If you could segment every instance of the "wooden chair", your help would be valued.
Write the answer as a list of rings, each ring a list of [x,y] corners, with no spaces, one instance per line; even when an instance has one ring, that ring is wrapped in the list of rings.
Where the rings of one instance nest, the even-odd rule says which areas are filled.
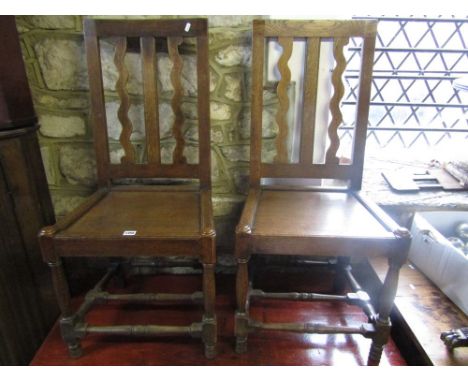
[[[359,334],[373,339],[367,364],[378,364],[389,336],[391,324],[389,317],[397,287],[399,269],[406,260],[410,237],[407,230],[398,226],[376,205],[360,195],[369,105],[376,26],[376,21],[307,21],[255,20],[253,26],[252,103],[250,169],[250,188],[236,232],[237,277],[236,282],[237,308],[235,319],[236,352],[246,352],[248,334],[256,330],[279,330],[306,333],[336,333]],[[339,295],[329,295],[309,293],[269,293],[252,288],[249,282],[249,259],[255,254],[321,256],[336,257],[344,280],[349,282],[352,292]],[[310,301],[340,301],[362,307],[369,321],[357,327],[334,326],[310,323],[266,323],[253,320],[249,315],[249,304],[251,299],[280,299]],[[341,122],[340,102],[344,88],[341,78],[346,62],[342,50],[351,37],[362,38],[357,110],[351,164],[341,164],[336,156],[340,141],[337,129]],[[281,77],[277,86],[278,110],[276,117],[279,129],[276,141],[276,156],[271,164],[262,161],[262,115],[264,91],[265,41],[276,40],[282,47],[282,54],[277,64]],[[333,53],[336,64],[331,77],[333,92],[329,105],[332,118],[327,130],[330,143],[326,152],[324,163],[313,163],[316,113],[318,73],[321,41],[333,39]],[[287,143],[288,131],[287,114],[289,102],[287,91],[291,76],[288,63],[295,40],[305,41],[306,46],[302,116],[301,120],[299,158],[297,162],[290,161]],[[351,257],[361,258],[376,255],[387,256],[389,268],[376,309],[351,273]],[[292,182],[293,178],[306,179],[338,179],[347,183],[347,187],[302,186],[266,184],[265,180],[288,179]]]
[[[51,268],[55,291],[61,311],[60,323],[63,338],[72,357],[81,355],[80,339],[87,334],[96,333],[105,334],[161,336],[188,335],[203,339],[206,358],[215,357],[216,339],[215,293],[215,232],[213,222],[211,195],[210,153],[209,82],[207,24],[206,19],[150,20],[98,20],[86,19],[84,29],[92,107],[92,119],[97,167],[98,190],[78,208],[54,225],[43,228],[39,235],[43,258]],[[72,312],[68,285],[62,265],[61,257],[82,256],[118,257],[127,258],[146,256],[180,256],[197,256],[203,267],[203,291],[190,294],[149,293],[112,295],[102,289],[117,270],[114,266],[87,296],[78,311]],[[203,320],[188,326],[171,326],[151,325],[94,326],[84,323],[84,316],[95,303],[115,300],[131,302],[202,302],[204,306]],[[185,141],[182,129],[184,118],[181,109],[183,91],[181,77],[183,61],[178,49],[185,37],[196,43],[196,61],[198,128],[198,163],[188,163],[184,154]],[[120,141],[125,154],[117,165],[110,160],[105,101],[102,73],[100,43],[102,38],[113,38],[116,44],[114,61],[118,70],[116,89],[120,98],[118,117],[122,126]],[[143,83],[144,121],[146,136],[146,148],[143,161],[136,160],[135,147],[130,139],[133,127],[128,114],[130,98],[125,85],[129,76],[123,59],[130,48],[140,53]],[[163,50],[168,53],[168,57],[173,63],[170,76],[174,88],[170,102],[175,117],[172,132],[176,142],[171,164],[161,163],[160,124],[158,112],[158,73],[157,56]],[[192,184],[164,184],[117,185],[116,182],[124,178],[181,178],[192,179]]]

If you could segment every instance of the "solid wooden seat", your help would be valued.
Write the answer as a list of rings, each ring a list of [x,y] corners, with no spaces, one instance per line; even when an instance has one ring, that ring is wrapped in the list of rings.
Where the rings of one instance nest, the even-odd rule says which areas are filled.
[[[60,321],[62,335],[71,356],[79,356],[81,352],[80,338],[88,334],[111,334],[158,337],[163,336],[186,335],[202,338],[207,358],[215,357],[217,335],[215,309],[215,236],[211,198],[208,41],[206,19],[149,20],[96,20],[88,19],[83,22],[90,84],[92,125],[96,159],[98,189],[84,203],[53,225],[42,228],[39,238],[44,261],[50,265],[56,294],[62,315]],[[184,294],[152,293],[111,295],[104,290],[107,282],[122,269],[115,259],[143,256],[195,256],[203,267],[203,291],[190,295]],[[85,322],[86,313],[96,304],[110,300],[133,302],[179,302],[186,303],[203,302],[203,316],[200,322],[187,326],[153,325],[118,325],[106,326],[90,325]],[[95,287],[88,293],[82,306],[74,313],[71,308],[69,292],[61,257],[95,256],[112,258],[112,266]],[[182,52],[196,57],[196,93],[198,128],[198,143],[192,147],[198,149],[198,158],[186,158],[184,130],[182,71],[184,63]],[[165,92],[163,102],[170,103],[173,117],[171,136],[160,137],[160,119],[169,117],[159,114],[160,94],[158,90],[159,76],[158,57],[161,54],[171,61],[170,78],[173,91]],[[130,94],[127,88],[130,76],[125,58],[128,53],[138,54],[141,62],[142,82],[141,97]],[[101,57],[101,41],[107,38],[106,45],[114,47],[114,61],[117,80],[115,84],[107,84],[105,95],[103,70],[107,70]],[[134,125],[129,111],[135,102],[144,108],[144,138],[136,142],[132,140]],[[118,141],[108,133],[109,125],[117,119],[122,128]],[[173,146],[171,164],[163,154],[162,141]],[[117,99],[121,102],[118,109],[106,106]],[[190,45],[190,49],[180,49],[181,45]],[[110,91],[112,100],[105,99]],[[112,110],[117,116],[108,117]]]
[[[396,291],[399,269],[406,260],[410,239],[409,231],[400,227],[377,206],[359,193],[361,187],[377,22],[370,20],[327,20],[313,21],[255,20],[253,27],[252,92],[250,169],[250,188],[236,232],[236,253],[237,265],[236,288],[237,305],[235,331],[237,352],[246,352],[248,335],[257,330],[279,330],[306,333],[332,334],[336,333],[359,334],[372,339],[368,361],[370,365],[378,364],[389,335],[391,326],[389,317]],[[269,255],[320,257],[315,262],[331,257],[325,264],[330,265],[336,264],[336,276],[333,294],[267,292],[254,288],[249,278],[249,262],[252,256]],[[309,301],[322,300],[358,305],[368,317],[368,322],[357,325],[328,325],[321,322],[292,323],[262,322],[254,320],[249,316],[250,299],[283,299]],[[281,47],[277,68],[280,78],[275,85],[278,104],[275,119],[278,126],[278,133],[274,140],[275,156],[266,163],[262,154],[263,141],[262,132],[265,89],[273,88],[265,67],[271,43],[277,43]],[[345,48],[353,40],[351,57],[360,57],[360,64],[351,77],[356,78],[352,90],[356,100],[354,127],[350,157],[340,158],[337,153],[340,146],[339,128],[343,121],[341,103],[344,92],[343,74],[346,67]],[[351,259],[381,255],[388,258],[389,268],[376,308],[352,274]],[[303,63],[302,92],[295,101],[300,105],[297,109],[289,95],[302,79],[296,77],[293,83],[289,62],[295,48],[295,43],[306,43]],[[330,84],[326,84],[328,68],[320,68],[329,52],[333,53],[334,63]],[[324,121],[323,105],[330,90],[329,109],[330,121]],[[293,109],[300,111],[294,130],[288,115]],[[341,186],[325,187],[323,180],[337,180]],[[344,293],[347,280],[351,293]],[[298,54],[293,62],[298,62]]]
[[[252,235],[272,236],[289,236],[310,237],[331,236],[339,238],[387,238],[393,236],[354,196],[346,193],[305,191],[283,191],[263,190],[259,199],[254,224],[252,228]],[[271,224],[273,220],[275,224]]]
[[[154,192],[144,191],[111,191],[90,210],[70,226],[56,235],[57,239],[72,239],[78,237],[83,237],[108,240],[121,238],[126,231],[135,231],[131,239],[148,238],[156,239],[165,237],[180,238],[198,238],[202,235],[200,223],[200,195],[196,192]]]

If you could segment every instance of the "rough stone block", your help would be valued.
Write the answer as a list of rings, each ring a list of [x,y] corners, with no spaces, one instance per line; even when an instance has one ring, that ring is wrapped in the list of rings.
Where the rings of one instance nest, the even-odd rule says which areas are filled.
[[[247,27],[243,28],[231,28],[209,29],[209,42],[210,50],[213,52],[220,48],[229,46],[230,45],[241,45],[250,46],[252,33],[251,32],[251,28]]]
[[[173,164],[173,152],[175,147],[175,143],[173,140],[170,142],[166,142],[161,145],[161,164]],[[198,146],[189,145],[185,145],[183,153],[187,160],[187,164],[198,164]]]
[[[243,96],[242,85],[243,85],[242,76],[241,72],[240,73],[230,74],[224,76],[225,87],[224,90],[224,96],[230,100],[238,102],[242,100]]]
[[[214,70],[210,70],[210,78],[209,76],[210,82],[210,93],[212,93],[216,90],[217,86],[220,81],[220,77]]]
[[[274,159],[276,155],[276,148],[274,140],[269,140],[265,139],[263,140],[262,141],[262,148],[261,159],[263,163],[273,163]]]
[[[272,138],[277,136],[278,132],[278,125],[276,121],[276,108],[264,108],[262,112],[262,138]],[[240,123],[240,135],[242,139],[249,139],[251,130],[251,113],[250,109],[242,113]]]
[[[37,91],[36,92],[32,91],[35,105],[38,105],[46,107],[49,109],[64,110],[64,109],[77,110],[88,110],[89,105],[88,101],[88,97],[86,97],[75,95],[64,94],[61,92],[49,92],[45,93]]]
[[[64,195],[60,193],[54,192],[51,195],[55,213],[56,216],[63,216],[70,212],[81,204],[86,200],[86,196],[72,195]]]
[[[116,40],[109,38],[101,40],[101,56],[103,79],[103,85],[106,90],[115,91],[115,86],[119,78],[119,74],[114,62]],[[129,52],[125,56],[124,63],[129,75],[129,76],[126,88],[129,94],[143,94],[143,86],[141,68],[141,61],[140,54]]]
[[[192,164],[198,164],[198,155],[199,157],[198,150],[198,146],[188,145],[187,144],[184,148],[184,154],[187,159],[187,163]]]
[[[109,138],[115,140],[119,140],[122,126],[118,118],[118,110],[120,106],[120,101],[111,101],[106,103],[106,114]],[[133,127],[133,131],[131,136],[131,140],[139,140],[144,139],[145,135],[144,116],[144,107],[140,104],[132,104],[129,110],[128,115]],[[169,103],[162,102],[158,105],[159,109],[159,124],[160,138],[164,139],[172,136],[172,129],[174,121],[174,114]]]
[[[223,216],[231,216],[234,214],[239,213],[242,207],[245,198],[243,196],[235,195],[214,195],[212,198],[213,208],[213,212],[214,216],[218,217]]]
[[[186,123],[187,126],[186,130],[184,134],[184,138],[186,141],[190,140],[194,141],[198,141],[198,126],[199,125],[190,123],[191,124]]]
[[[64,116],[45,114],[39,115],[40,129],[40,133],[45,136],[49,137],[58,138],[69,138],[77,136],[82,136],[86,134],[86,129],[85,122],[83,118],[78,116]]]
[[[193,55],[181,55],[183,64],[181,75],[181,83],[184,95],[193,96],[197,95],[197,74],[196,57]],[[170,92],[174,90],[171,80],[171,74],[173,63],[167,54],[159,54],[157,60],[158,72],[160,83],[160,88],[162,92]]]
[[[209,28],[222,27],[234,27],[245,26],[250,27],[253,20],[259,16],[245,15],[208,15]]]
[[[88,80],[85,62],[85,54],[82,42],[74,38],[68,39],[50,38],[46,38],[35,42],[34,48],[46,86],[52,90],[82,90],[88,88]]]
[[[16,16],[16,23],[24,28],[33,29],[76,29],[76,16],[67,16],[63,15],[59,16],[52,15],[48,16],[44,15],[39,16],[35,15],[27,16]]]
[[[211,141],[214,143],[223,143],[224,141],[224,136],[223,132],[221,128],[211,126]]]
[[[189,119],[194,120],[198,119],[198,107],[197,103],[191,102],[183,102],[181,106],[182,112],[185,118]]]
[[[215,61],[219,64],[223,66],[230,67],[242,65],[250,65],[251,55],[251,51],[250,47],[242,45],[231,45],[221,50],[217,53],[215,57]]]
[[[234,183],[236,188],[236,191],[240,193],[245,194],[248,192],[249,186],[249,176],[250,172],[248,167],[235,167],[230,170],[233,176]]]
[[[56,184],[53,155],[51,147],[47,146],[44,146],[40,149],[47,182],[50,186]]]
[[[223,146],[222,145],[221,150],[226,159],[232,162],[248,162],[250,157],[250,146],[248,145],[230,145],[228,146]]]
[[[112,101],[106,103],[106,115],[108,130],[108,134],[109,138],[115,140],[119,140],[122,129],[122,126],[118,118],[118,110],[120,106],[120,101]],[[144,138],[144,113],[143,106],[139,104],[132,104],[129,110],[128,115],[133,127],[133,131],[131,137],[132,140],[138,140]]]
[[[220,177],[221,173],[218,163],[218,157],[215,153],[214,155],[212,150],[211,155],[211,174],[212,178],[216,179]]]
[[[110,161],[111,164],[119,164],[121,163],[121,159],[125,154],[125,152],[123,148],[118,148],[116,149],[111,149],[109,153]]]
[[[96,182],[96,164],[93,150],[90,148],[77,147],[75,146],[67,145],[60,148],[59,157],[59,166],[62,174],[70,184],[75,185],[90,186],[94,186]]]
[[[232,113],[231,109],[229,105],[217,102],[210,102],[210,116],[212,120],[230,120],[232,115]]]
[[[219,144],[224,142],[224,135],[221,127],[217,126],[215,127],[211,126],[211,142]],[[199,137],[198,132],[198,124],[193,124],[195,125],[190,125],[187,129],[185,133],[185,138],[188,140],[198,141]]]
[[[160,137],[163,139],[172,136],[172,131],[174,120],[174,114],[171,105],[167,103],[159,102],[159,119]]]

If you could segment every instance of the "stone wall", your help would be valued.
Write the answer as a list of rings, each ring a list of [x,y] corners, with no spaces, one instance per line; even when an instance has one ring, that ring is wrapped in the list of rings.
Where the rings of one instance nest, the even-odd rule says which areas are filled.
[[[89,115],[88,82],[83,42],[82,16],[17,16],[17,23],[35,106],[40,122],[39,138],[48,181],[57,216],[61,216],[79,205],[95,188],[95,164]],[[246,192],[249,160],[250,116],[249,94],[251,51],[251,22],[254,17],[244,16],[209,16],[209,35],[211,134],[214,215],[218,236],[218,250],[222,253],[232,253],[234,227],[238,218]],[[185,93],[183,109],[187,122],[186,136],[189,150],[197,145],[197,137],[192,126],[196,126],[193,113],[192,87],[194,64],[184,58],[183,84]],[[143,129],[141,120],[142,100],[136,89],[141,79],[132,68],[138,68],[134,55],[127,54],[126,64],[133,76],[130,80],[128,88],[133,104],[130,114],[135,126],[134,140],[138,141],[138,130]],[[103,68],[108,112],[117,107],[117,98],[114,92],[116,70],[111,60],[113,52],[111,43],[103,46]],[[276,134],[276,124],[274,120],[275,97],[265,97],[267,104],[264,114],[265,157],[270,158],[273,148],[272,141]],[[171,83],[161,78],[162,98],[169,103],[160,105],[162,115],[170,113],[170,99]],[[111,146],[111,161],[118,161],[122,151]],[[172,147],[169,135],[162,145],[163,156]],[[119,131],[110,129],[110,139],[118,139]],[[164,57],[157,63],[162,72],[167,64]],[[221,261],[229,263],[231,256],[221,256]],[[168,127],[161,126],[163,136]]]

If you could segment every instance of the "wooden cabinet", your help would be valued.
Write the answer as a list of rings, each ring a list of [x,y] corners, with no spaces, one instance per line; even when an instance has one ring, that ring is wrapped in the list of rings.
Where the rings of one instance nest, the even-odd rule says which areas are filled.
[[[0,101],[0,302],[0,365],[21,365],[28,364],[58,315],[58,311],[52,289],[48,268],[42,261],[38,245],[37,234],[42,226],[54,223],[54,216],[36,134],[38,125],[31,98],[17,34],[14,16],[0,16]]]

